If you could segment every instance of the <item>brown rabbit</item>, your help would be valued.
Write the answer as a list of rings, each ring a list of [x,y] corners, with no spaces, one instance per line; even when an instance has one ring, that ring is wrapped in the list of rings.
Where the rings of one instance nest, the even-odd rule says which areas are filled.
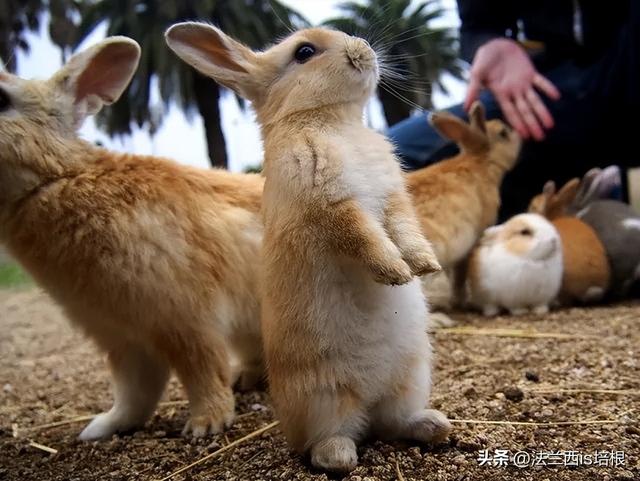
[[[168,379],[170,368],[174,368],[186,389],[190,402],[191,418],[184,430],[196,436],[220,430],[233,419],[234,405],[230,356],[256,365],[260,363],[259,319],[256,273],[262,230],[259,212],[263,182],[260,177],[186,167],[158,158],[110,152],[78,138],[76,132],[86,116],[117,100],[137,67],[140,51],[135,41],[122,37],[111,37],[74,56],[47,81],[24,80],[4,72],[0,76],[0,237],[15,257],[64,308],[74,324],[82,328],[108,356],[114,384],[115,400],[112,410],[95,418],[79,436],[84,440],[103,438],[141,425],[152,413]]]
[[[456,142],[460,149],[460,154],[435,164],[407,174],[407,182],[424,234],[431,242],[440,264],[452,274],[453,269],[464,260],[486,228],[495,224],[500,204],[500,187],[503,177],[516,164],[521,144],[520,136],[506,124],[499,120],[486,121],[483,107],[480,102],[475,102],[470,111],[470,124],[449,113],[434,113],[431,117],[431,122],[442,135]],[[431,279],[425,278],[426,289],[428,293],[433,285]]]
[[[532,199],[529,206],[529,212],[541,214],[550,220],[559,233],[561,241],[563,254],[563,275],[562,284],[558,300],[563,306],[577,301],[583,303],[597,302],[603,298],[609,288],[611,275],[610,266],[604,246],[593,229],[587,224],[578,218],[568,215],[568,211],[577,194],[580,184],[580,180],[575,178],[568,181],[557,193],[554,181],[547,182],[543,188],[543,192]]]
[[[263,53],[253,52],[210,25],[189,23],[174,25],[167,33],[168,44],[185,61],[248,98],[255,107],[265,143],[264,239],[263,332],[271,393],[282,428],[290,444],[301,452],[310,451],[313,465],[326,469],[344,471],[357,464],[356,444],[370,431],[380,436],[438,442],[451,430],[444,414],[428,408],[431,379],[431,350],[426,331],[427,310],[419,281],[411,277],[440,269],[428,243],[422,235],[398,163],[386,138],[362,125],[363,107],[376,88],[378,67],[375,53],[364,40],[326,29],[301,30]]]

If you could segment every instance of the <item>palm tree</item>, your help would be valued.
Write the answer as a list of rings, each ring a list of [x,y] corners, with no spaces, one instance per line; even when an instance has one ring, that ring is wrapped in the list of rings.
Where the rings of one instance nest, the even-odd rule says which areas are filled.
[[[131,123],[136,122],[140,126],[147,124],[152,135],[157,129],[162,119],[162,110],[150,105],[152,86],[157,81],[164,108],[175,100],[190,118],[196,109],[201,116],[204,124],[210,161],[214,166],[227,167],[227,159],[224,135],[221,126],[219,102],[223,89],[218,84],[200,74],[180,60],[165,45],[164,32],[173,23],[188,20],[204,20],[214,23],[232,36],[254,48],[260,48],[292,29],[292,24],[303,25],[307,23],[302,16],[275,0],[110,0],[85,0],[76,45],[80,43],[101,23],[108,22],[107,35],[126,35],[139,42],[142,48],[142,56],[138,70],[127,91],[120,100],[109,109],[105,109],[98,120],[110,135],[131,133]]]
[[[365,4],[353,1],[344,3],[338,7],[345,13],[341,17],[328,20],[325,24],[353,35],[358,35],[367,38],[380,55],[382,68],[382,77],[378,93],[388,125],[392,125],[409,116],[413,107],[431,109],[433,84],[447,92],[441,82],[442,73],[448,73],[461,80],[464,68],[458,59],[458,47],[456,35],[453,29],[430,27],[430,23],[445,13],[438,0],[425,0],[413,6],[412,0],[370,0]]]
[[[64,49],[72,44],[75,28],[72,21],[72,16],[77,13],[75,0],[4,0],[3,5],[0,9],[0,62],[9,72],[16,72],[17,68],[16,52],[20,50],[28,53],[30,48],[25,36],[25,32],[35,32],[39,30],[43,13],[48,10],[49,14],[49,33],[54,43]]]
[[[39,15],[43,7],[43,0],[29,0],[25,1],[17,0],[4,0],[3,5],[0,9],[0,65],[4,64],[4,68],[11,72],[15,72],[17,68],[16,53],[19,49],[28,52],[29,46],[23,35],[28,31],[36,31],[39,27]]]

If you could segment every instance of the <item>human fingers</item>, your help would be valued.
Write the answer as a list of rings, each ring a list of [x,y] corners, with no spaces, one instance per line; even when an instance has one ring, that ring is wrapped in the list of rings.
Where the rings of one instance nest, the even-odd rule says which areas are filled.
[[[529,132],[524,123],[511,97],[506,95],[500,94],[502,95],[496,95],[496,99],[497,99],[503,114],[508,123],[518,132],[521,137],[525,139],[529,137]]]
[[[531,136],[536,140],[542,140],[544,137],[544,132],[537,119],[533,109],[523,94],[519,94],[515,97],[514,101],[516,108],[526,128]]]
[[[542,75],[536,72],[532,80],[533,85],[537,88],[543,92],[552,99],[556,100],[560,98],[561,94],[555,85]]]
[[[465,110],[468,111],[473,103],[478,98],[481,88],[481,83],[475,75],[471,75],[468,87],[466,96],[463,105]]]
[[[554,125],[554,121],[552,116],[547,108],[539,96],[534,89],[529,89],[526,93],[526,99],[532,108],[535,114],[542,124],[545,129],[551,129]]]

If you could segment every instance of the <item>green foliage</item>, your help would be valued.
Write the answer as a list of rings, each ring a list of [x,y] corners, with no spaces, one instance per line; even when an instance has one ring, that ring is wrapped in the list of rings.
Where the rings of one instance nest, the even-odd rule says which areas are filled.
[[[42,14],[47,10],[49,14],[49,34],[56,45],[65,48],[72,44],[75,33],[75,26],[72,19],[77,12],[77,0],[3,0],[0,9],[0,59],[8,71],[15,72],[17,68],[16,54],[19,49],[27,53],[31,49],[25,38],[25,33],[38,31],[40,27]]]
[[[437,85],[444,90],[441,80],[442,73],[449,73],[458,79],[462,78],[463,70],[462,65],[458,59],[458,42],[454,29],[429,26],[432,22],[440,18],[445,12],[441,7],[440,0],[424,0],[414,5],[410,0],[370,0],[364,4],[352,1],[343,3],[338,7],[345,13],[340,17],[328,20],[325,24],[350,34],[366,38],[376,50],[380,57],[382,66],[381,72],[382,76],[379,94],[388,120],[392,110],[399,110],[398,101],[406,104],[401,114],[408,117],[412,107],[432,108],[431,98],[433,85]]]
[[[164,33],[169,26],[177,22],[191,20],[206,20],[218,26],[235,38],[255,48],[261,48],[296,25],[303,25],[307,22],[297,13],[276,1],[260,0],[135,0],[84,0],[81,7],[81,20],[76,44],[80,43],[102,23],[107,21],[107,35],[125,35],[134,39],[142,46],[142,56],[139,68],[128,90],[112,108],[104,110],[99,117],[100,122],[110,135],[130,133],[130,126],[133,121],[140,126],[147,124],[152,133],[157,129],[162,119],[163,106],[151,107],[151,95],[153,82],[158,81],[161,99],[165,108],[174,100],[189,116],[195,112],[194,70],[180,60],[165,44]]]
[[[31,278],[21,269],[21,267],[14,263],[2,263],[0,266],[0,288],[8,288],[22,286],[32,282]]]
[[[244,169],[244,172],[247,173],[261,173],[263,169],[263,166],[261,165],[256,165],[254,166],[249,166]]]

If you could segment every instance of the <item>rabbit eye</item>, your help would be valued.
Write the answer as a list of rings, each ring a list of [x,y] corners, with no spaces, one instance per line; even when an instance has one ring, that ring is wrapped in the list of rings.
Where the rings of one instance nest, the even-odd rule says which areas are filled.
[[[305,43],[298,47],[294,55],[294,59],[300,64],[304,63],[312,57],[316,53],[316,49],[313,45],[309,43]]]
[[[6,92],[1,89],[0,90],[0,112],[3,111],[7,110],[10,106],[10,101],[9,97]]]
[[[533,235],[533,231],[532,230],[528,228],[525,228],[520,231],[520,233],[521,235],[526,236],[531,236]]]
[[[509,136],[509,129],[505,127],[499,131],[499,135],[502,139],[507,140]]]

